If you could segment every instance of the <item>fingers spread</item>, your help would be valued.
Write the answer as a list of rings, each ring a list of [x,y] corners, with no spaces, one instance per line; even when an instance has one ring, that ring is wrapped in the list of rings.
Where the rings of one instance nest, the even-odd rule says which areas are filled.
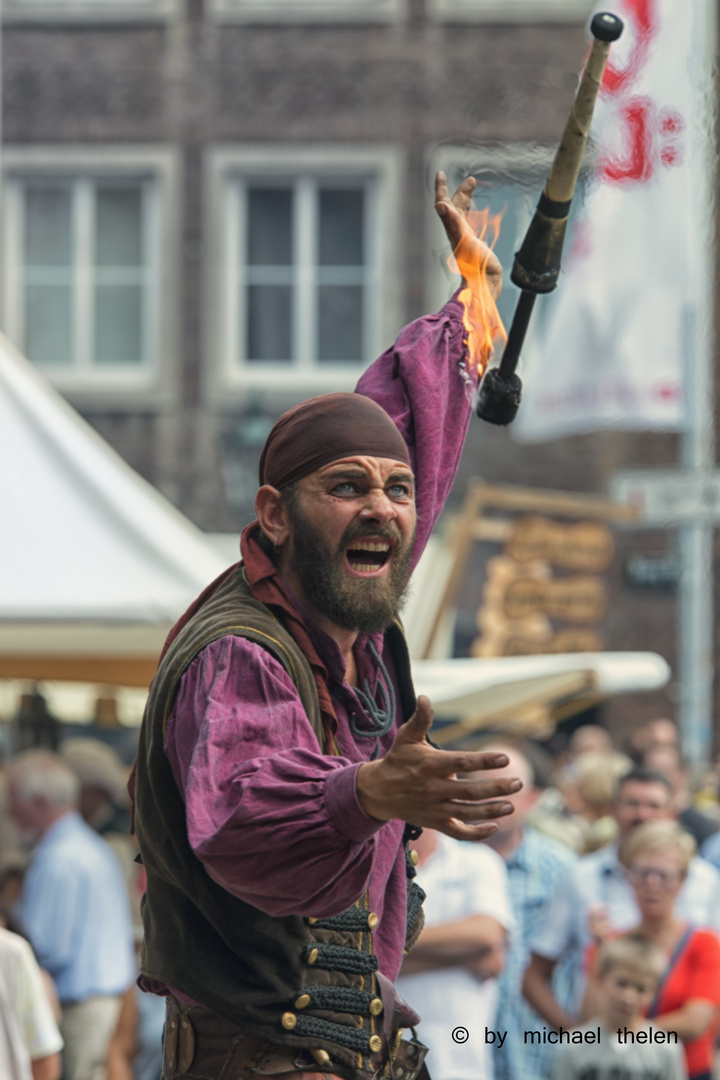
[[[459,773],[468,774],[505,767],[509,760],[506,755],[500,753],[479,751],[471,752],[455,752],[449,751],[454,760],[454,771]]]
[[[458,840],[469,841],[475,842],[484,840],[498,830],[498,826],[494,823],[488,823],[480,825],[466,825],[454,818],[448,818],[445,822],[441,822],[436,826],[437,830]]]
[[[399,728],[396,741],[424,742],[425,737],[433,722],[433,710],[429,699],[422,694],[418,699],[415,713],[407,722]]]
[[[515,794],[523,787],[519,778],[503,778],[474,779],[470,780],[457,780],[451,781],[455,794],[450,797],[469,801],[487,800]]]
[[[464,802],[454,800],[441,804],[438,808],[440,813],[451,815],[464,823],[475,823],[488,821],[511,814],[514,810],[512,803],[502,802],[488,802],[484,803]]]
[[[465,179],[458,187],[452,199],[453,204],[464,213],[468,210],[472,201],[472,196],[477,182],[474,177],[470,176]]]

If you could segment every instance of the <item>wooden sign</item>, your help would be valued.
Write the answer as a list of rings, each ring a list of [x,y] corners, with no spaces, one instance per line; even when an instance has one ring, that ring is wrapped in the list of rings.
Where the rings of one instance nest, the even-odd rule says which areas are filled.
[[[422,656],[430,657],[445,631],[448,610],[455,604],[474,543],[498,544],[503,554],[487,560],[482,604],[476,614],[480,635],[472,645],[473,655],[515,655],[562,651],[600,651],[604,646],[594,627],[605,617],[607,605],[606,587],[598,575],[610,567],[615,547],[610,524],[637,522],[638,510],[594,495],[487,484],[475,479],[469,485],[464,505],[454,524],[450,544],[452,559],[440,602],[428,630]]]
[[[615,545],[613,536],[607,525],[601,522],[583,521],[576,524],[559,523],[540,516],[524,516],[513,522],[511,534],[505,548],[507,554],[514,560],[520,563],[537,560],[569,570],[593,573],[604,572],[610,565],[614,555]]]
[[[509,584],[505,592],[503,606],[505,615],[510,619],[524,618],[537,612],[544,614],[550,618],[572,623],[596,623],[601,621],[607,609],[607,592],[604,584],[600,579],[589,576],[576,576],[542,581],[530,578],[519,578]]]
[[[471,655],[479,657],[542,655],[585,652],[601,652],[604,648],[603,639],[596,631],[581,627],[564,629],[554,634],[550,633],[542,635],[532,634],[525,637],[514,630],[516,623],[507,623],[495,632],[487,631],[473,642]]]

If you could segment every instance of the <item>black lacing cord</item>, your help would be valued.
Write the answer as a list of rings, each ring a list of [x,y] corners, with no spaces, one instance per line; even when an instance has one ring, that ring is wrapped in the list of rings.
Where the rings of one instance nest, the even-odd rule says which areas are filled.
[[[337,1024],[311,1016],[298,1016],[294,1032],[300,1035],[331,1041],[352,1050],[368,1054],[370,1033],[367,1028],[364,1029]]]
[[[378,669],[378,689],[382,703],[380,707],[374,700],[368,679],[364,678],[364,691],[355,687],[355,694],[363,707],[371,724],[369,729],[364,730],[358,726],[356,717],[351,714],[349,723],[352,734],[359,738],[380,738],[389,732],[395,723],[396,705],[394,689],[387,669],[372,642],[368,642],[369,651]]]
[[[312,986],[303,988],[302,993],[308,995],[311,1000],[309,1004],[317,1008],[326,1009],[338,1012],[346,1012],[356,1014],[370,1015],[369,1006],[374,997],[371,993],[353,988],[347,988],[328,985]]]
[[[413,926],[419,910],[425,899],[426,895],[423,889],[414,881],[411,884],[408,895],[407,912],[407,929],[409,933]]]
[[[337,945],[310,943],[304,946],[302,953],[302,961],[310,963],[310,956],[313,952],[317,954],[313,962],[314,966],[324,969],[360,974],[368,974],[378,969],[378,961],[375,955],[363,953],[357,950]]]
[[[313,928],[343,931],[365,931],[369,930],[368,919],[369,912],[354,906],[334,916],[315,919],[312,924]]]

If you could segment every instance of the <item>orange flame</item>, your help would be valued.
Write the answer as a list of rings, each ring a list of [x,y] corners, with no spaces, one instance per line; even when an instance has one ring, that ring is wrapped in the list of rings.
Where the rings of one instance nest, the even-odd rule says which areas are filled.
[[[482,376],[499,345],[504,345],[507,335],[498,311],[494,296],[489,284],[487,271],[490,254],[498,239],[503,212],[491,215],[488,209],[479,210],[471,209],[468,214],[468,221],[475,235],[484,245],[478,245],[468,236],[464,235],[448,260],[450,271],[461,274],[466,284],[459,293],[458,298],[462,305],[469,366]]]

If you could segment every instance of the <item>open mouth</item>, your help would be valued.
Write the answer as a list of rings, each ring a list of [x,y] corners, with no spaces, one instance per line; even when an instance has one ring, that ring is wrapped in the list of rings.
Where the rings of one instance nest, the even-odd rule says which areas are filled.
[[[346,551],[346,559],[352,571],[359,574],[366,574],[375,573],[383,569],[389,560],[391,553],[392,544],[389,540],[379,539],[359,539],[352,542]]]

